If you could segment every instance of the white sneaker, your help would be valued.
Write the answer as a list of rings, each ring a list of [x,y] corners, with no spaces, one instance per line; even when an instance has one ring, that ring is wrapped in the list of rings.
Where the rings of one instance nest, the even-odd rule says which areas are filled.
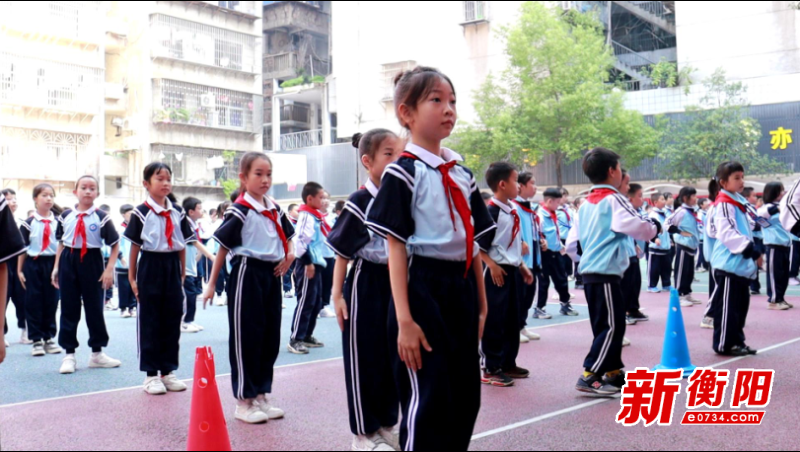
[[[147,394],[152,395],[162,395],[167,394],[167,390],[160,378],[157,376],[155,377],[149,377],[145,380],[144,385],[144,390]]]
[[[111,358],[101,351],[100,353],[93,353],[90,359],[89,364],[89,369],[108,369],[117,368],[121,366],[121,361]]]
[[[267,423],[269,419],[267,414],[262,411],[256,401],[252,400],[244,404],[237,404],[234,418],[248,424],[260,424]]]
[[[276,407],[271,404],[266,396],[262,395],[256,399],[256,403],[259,407],[263,413],[267,414],[269,420],[281,419],[285,416],[285,412],[281,409]]]
[[[397,450],[390,446],[382,436],[378,434],[375,434],[369,437],[363,436],[356,436],[353,441],[351,451],[393,451]]]
[[[398,451],[402,450],[400,443],[399,429],[395,428],[381,428],[378,433],[394,450]]]
[[[701,323],[700,327],[703,329],[709,329],[713,330],[714,328],[714,319],[711,317],[704,317],[703,321]]]
[[[525,335],[521,334],[520,335],[520,344],[526,344],[530,342],[530,338],[529,340]]]
[[[126,309],[124,310],[122,310],[120,315],[122,319],[123,318],[131,318],[132,316],[130,310]]]
[[[687,300],[686,297],[681,297],[680,300],[680,306],[683,308],[693,307],[694,305],[694,303],[690,301]]]
[[[10,345],[8,341],[6,340],[4,340],[5,344],[4,343],[5,347],[6,348],[10,348]]]
[[[521,335],[525,337],[531,341],[537,341],[541,339],[541,336],[538,334],[530,331],[526,329],[521,330]]]
[[[215,304],[215,306],[222,307],[227,305],[228,303],[227,295],[228,294],[224,293],[221,295],[216,297]]]
[[[161,378],[163,384],[169,392],[183,392],[188,389],[187,385],[179,380],[177,378],[172,372],[170,374]]]
[[[622,346],[624,347],[628,347],[631,346],[631,341],[626,337],[624,337],[623,340]]]
[[[77,363],[74,355],[67,355],[63,360],[60,370],[60,374],[64,375],[67,374],[74,374],[77,369]]]
[[[34,341],[32,341],[28,338],[27,329],[23,329],[22,331],[20,340],[20,344],[25,345],[32,345]]]
[[[336,315],[330,307],[326,307],[320,312],[319,317],[324,319],[327,318],[336,318]]]
[[[44,344],[44,349],[47,355],[48,354],[53,354],[51,355],[63,353],[62,352],[62,348],[55,343],[55,341],[51,339]]]
[[[204,331],[204,327],[193,322],[192,321],[191,325],[198,329],[200,331]]]
[[[295,293],[293,291],[289,291],[284,293],[284,298],[290,299],[295,297]]]
[[[136,318],[137,316],[137,308],[134,308],[130,310],[130,313],[132,318]]]
[[[199,333],[200,330],[198,329],[194,326],[190,324],[183,323],[181,329],[181,333],[192,334]]]
[[[797,278],[790,278],[789,283],[790,286],[800,286],[800,280]]]
[[[695,305],[699,305],[703,304],[703,302],[694,298],[691,294],[684,297],[686,301],[688,301],[694,304]]]
[[[44,349],[44,342],[38,342],[34,344],[33,345],[33,346],[31,354],[33,357],[42,357],[46,355],[46,353]],[[6,348],[8,348],[8,345],[6,345]],[[8,344],[7,342],[6,340],[6,344]]]

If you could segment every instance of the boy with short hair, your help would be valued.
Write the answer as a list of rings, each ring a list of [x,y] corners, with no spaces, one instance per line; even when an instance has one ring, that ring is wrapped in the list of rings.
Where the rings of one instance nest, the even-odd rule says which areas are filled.
[[[529,172],[521,172],[518,178],[519,196],[511,202],[516,206],[521,219],[521,229],[523,244],[523,260],[527,268],[531,271],[535,278],[532,285],[522,285],[522,299],[520,307],[520,343],[527,343],[533,340],[539,340],[540,336],[527,329],[527,317],[537,295],[537,281],[541,278],[542,250],[547,248],[543,244],[543,240],[538,212],[538,206],[533,206],[530,200],[534,198],[538,190],[533,174]]]
[[[671,248],[671,238],[668,230],[663,229],[658,237],[654,242],[649,244],[649,260],[648,275],[649,279],[648,290],[649,293],[659,293],[663,291],[669,292],[671,289],[671,275],[672,271]],[[665,209],[666,203],[666,197],[658,192],[650,196],[652,208],[649,218],[656,221],[663,225],[669,216]],[[662,289],[658,288],[659,278],[661,281]]]
[[[544,277],[540,280],[538,310],[546,315],[546,307],[551,279],[554,285],[561,303],[560,313],[565,316],[579,316],[578,312],[572,308],[570,301],[571,297],[568,288],[567,272],[564,268],[562,258],[566,253],[560,237],[561,236],[557,210],[562,204],[563,194],[559,189],[552,188],[545,190],[543,203],[540,210],[540,219],[548,250],[542,253],[542,266]]]
[[[575,262],[580,261],[579,270],[583,277],[594,337],[591,349],[584,362],[585,371],[575,387],[581,392],[607,396],[619,393],[625,384],[621,354],[625,330],[625,303],[621,285],[622,277],[631,263],[624,247],[630,236],[636,240],[654,240],[662,228],[658,222],[641,218],[626,198],[617,190],[622,184],[622,172],[619,155],[605,148],[595,148],[584,157],[583,170],[594,185],[586,202],[581,208],[567,242],[568,252]],[[583,253],[578,257],[578,241]]]

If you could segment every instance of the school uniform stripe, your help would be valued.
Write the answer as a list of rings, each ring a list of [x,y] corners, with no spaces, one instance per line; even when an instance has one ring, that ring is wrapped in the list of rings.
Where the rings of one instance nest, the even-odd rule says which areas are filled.
[[[328,242],[326,242],[326,244],[334,253],[343,258],[349,260],[353,260],[353,257],[345,254],[338,250],[335,246]]]
[[[388,235],[391,235],[404,243],[407,243],[407,240],[403,238],[396,233],[389,229],[373,222],[368,221],[366,224],[372,230],[380,236],[386,239],[388,238]]]
[[[591,372],[596,373],[600,368],[605,360],[615,332],[615,328],[613,312],[613,307],[611,301],[611,290],[609,284],[603,284],[606,304],[608,311],[608,318],[610,329],[605,340],[597,361],[593,367]]]
[[[358,310],[358,284],[363,261],[359,260],[355,271],[351,296],[350,323],[350,368],[355,411],[355,417],[358,433],[363,436],[367,434],[364,427],[364,422],[363,407],[361,397],[361,392],[359,364],[357,334],[358,330],[357,326]]]
[[[408,413],[409,415],[406,424],[408,435],[404,450],[409,451],[414,451],[416,420],[419,407],[419,386],[416,371],[413,371],[409,368],[407,368],[409,375],[411,385],[411,400],[409,406]]]
[[[302,298],[298,302],[298,306],[296,310],[294,325],[293,326],[291,340],[297,340],[297,333],[301,319],[304,306],[308,296],[308,277],[304,274],[302,278],[303,282],[303,294]]]
[[[238,374],[238,388],[236,396],[238,400],[244,400],[243,394],[244,392],[244,369],[241,334],[241,312],[244,276],[245,276],[247,265],[247,258],[243,258],[239,268],[239,272],[237,276],[237,286],[234,301],[234,331],[235,351]]]
[[[725,277],[725,288],[723,294],[723,312],[722,325],[721,338],[718,351],[722,353],[725,352],[725,347],[727,331],[728,319],[728,314],[730,295],[729,291],[730,283],[730,277]]]
[[[349,201],[345,204],[345,209],[349,211],[355,215],[364,222],[366,223],[366,220],[367,216],[358,206],[353,203]]]

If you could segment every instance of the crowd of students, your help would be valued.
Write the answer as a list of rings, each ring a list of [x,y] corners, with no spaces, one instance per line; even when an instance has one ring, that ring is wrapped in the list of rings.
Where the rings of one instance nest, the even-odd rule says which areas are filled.
[[[708,198],[699,199],[696,188],[685,187],[676,195],[655,192],[646,199],[642,185],[632,183],[617,153],[600,147],[585,154],[582,169],[594,187],[572,204],[566,190],[547,188],[539,205],[534,200],[538,189],[533,175],[508,162],[494,162],[483,176],[492,194],[481,194],[476,177],[459,154],[441,145],[456,125],[455,87],[449,78],[434,68],[420,67],[397,76],[394,102],[398,119],[408,138],[380,128],[354,137],[353,143],[369,176],[365,185],[334,207],[334,221],[329,221],[330,196],[319,183],[310,182],[302,189],[302,204],[283,209],[268,196],[275,169],[267,153],[247,153],[240,162],[240,188],[205,221],[202,201],[189,197],[179,204],[172,194],[172,169],[160,162],[148,164],[142,177],[149,197],[141,206],[123,205],[121,230],[117,230],[108,212],[94,207],[99,183],[89,175],[76,181],[76,207],[63,210],[55,204],[55,189],[43,183],[32,192],[36,210],[24,223],[15,221],[16,193],[7,189],[0,200],[0,266],[0,294],[7,293],[16,306],[18,324],[35,357],[66,352],[59,372],[77,372],[77,329],[83,310],[90,335],[90,368],[117,368],[121,363],[102,352],[109,342],[103,310],[119,308],[122,318],[136,318],[139,370],[145,374],[144,391],[155,396],[188,389],[178,378],[180,334],[204,331],[195,321],[198,301],[227,307],[235,419],[255,425],[285,416],[272,402],[274,366],[280,351],[283,300],[297,296],[287,351],[300,355],[325,346],[314,336],[318,318],[336,318],[341,332],[353,450],[468,449],[481,402],[481,384],[507,389],[532,374],[519,363],[519,345],[541,337],[527,328],[527,319],[552,320],[547,308],[550,284],[554,285],[560,316],[578,316],[568,282],[585,293],[593,335],[575,389],[592,395],[612,396],[626,384],[622,351],[627,326],[649,320],[639,306],[643,275],[650,293],[678,290],[683,308],[703,304],[691,292],[696,273],[708,273],[711,290],[703,326],[714,330],[712,346],[721,355],[744,356],[757,353],[745,343],[744,328],[752,294],[758,293],[758,269],[766,271],[770,310],[791,309],[785,298],[788,285],[799,284],[794,266],[800,267],[800,191],[796,183],[786,195],[782,183],[768,183],[760,199],[744,182],[745,167],[735,162],[721,163],[710,185]],[[117,281],[119,306],[113,305],[107,292]],[[647,259],[647,274],[642,275],[640,260]]]

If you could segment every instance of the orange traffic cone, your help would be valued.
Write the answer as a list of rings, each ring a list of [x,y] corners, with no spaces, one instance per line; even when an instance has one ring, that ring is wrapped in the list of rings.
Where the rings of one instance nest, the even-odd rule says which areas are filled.
[[[213,353],[210,347],[197,347],[195,367],[187,451],[232,451],[226,421],[222,409],[221,401],[215,377],[215,366]]]

